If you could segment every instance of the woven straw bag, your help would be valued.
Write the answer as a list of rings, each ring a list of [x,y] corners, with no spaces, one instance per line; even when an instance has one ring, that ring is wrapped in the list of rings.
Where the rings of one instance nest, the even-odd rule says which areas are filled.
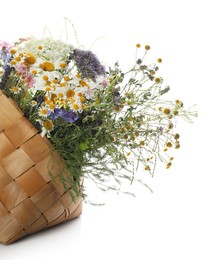
[[[43,138],[39,135],[37,130],[33,126],[23,115],[18,106],[10,99],[0,92],[0,242],[4,244],[9,244],[25,236],[50,227],[74,218],[80,215],[82,211],[82,198],[78,198],[76,202],[72,202],[70,195],[65,190],[62,184],[56,176],[59,171],[59,163],[54,163],[61,160],[57,153],[51,151],[49,142],[47,138]],[[49,168],[55,178],[53,181],[49,174]]]

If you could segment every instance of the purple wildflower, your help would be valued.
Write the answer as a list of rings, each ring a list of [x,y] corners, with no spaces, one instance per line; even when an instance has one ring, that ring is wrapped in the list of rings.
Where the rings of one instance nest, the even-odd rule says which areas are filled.
[[[76,112],[70,111],[68,111],[64,110],[62,115],[62,119],[66,121],[68,123],[72,123],[76,121],[77,119],[78,121],[78,116]]]
[[[0,41],[0,45],[1,49],[4,49],[6,51],[4,52],[9,52],[10,50],[13,46],[13,44],[3,41]]]
[[[4,72],[1,78],[0,87],[0,89],[4,89],[6,88],[6,84],[10,74],[11,73],[13,69],[10,65],[9,63],[12,58],[12,57],[9,51],[11,46],[5,42],[0,41],[0,59],[2,59],[3,63]]]
[[[9,52],[1,51],[0,52],[0,57],[1,55],[3,60],[5,64],[6,65],[11,59],[11,54]]]
[[[13,46],[9,43],[2,41],[0,41],[0,56],[2,59],[5,65],[11,60],[11,57],[10,50],[12,47]]]
[[[5,65],[4,68],[4,72],[1,79],[0,85],[0,89],[5,89],[6,87],[7,82],[11,73],[14,69],[10,66],[9,65]]]
[[[78,116],[76,112],[64,110],[60,108],[55,108],[53,112],[50,113],[50,118],[53,120],[57,120],[55,119],[61,118],[68,123],[72,123],[76,121],[77,119],[78,121]]]
[[[41,104],[44,100],[44,99],[43,95],[39,95],[37,98],[37,100],[36,100],[38,104]]]
[[[114,93],[114,103],[116,103],[116,104],[120,103],[121,95],[120,97],[120,92],[116,90]]]
[[[63,110],[59,108],[55,108],[53,112],[50,113],[50,118],[53,120],[55,120],[59,118],[60,117],[62,117],[62,112]]]
[[[69,58],[70,62],[72,59],[75,63],[78,69],[79,73],[81,73],[82,77],[91,79],[96,82],[96,78],[99,76],[104,76],[105,74],[105,68],[100,62],[96,55],[90,51],[81,50],[77,49],[74,49],[72,53],[70,54]]]

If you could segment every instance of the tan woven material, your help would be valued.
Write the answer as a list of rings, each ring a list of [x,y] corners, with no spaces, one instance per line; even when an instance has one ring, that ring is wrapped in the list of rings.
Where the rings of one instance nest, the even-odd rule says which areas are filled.
[[[31,123],[25,118],[20,110],[13,101],[0,92],[0,242],[6,244],[11,243],[29,234],[34,233],[74,218],[80,215],[82,211],[82,200],[80,197],[74,204],[69,194],[64,189],[57,176],[59,169],[59,164],[54,163],[60,160],[59,155],[54,152],[52,156],[47,139],[41,137]],[[49,174],[49,169],[56,179],[52,181]]]

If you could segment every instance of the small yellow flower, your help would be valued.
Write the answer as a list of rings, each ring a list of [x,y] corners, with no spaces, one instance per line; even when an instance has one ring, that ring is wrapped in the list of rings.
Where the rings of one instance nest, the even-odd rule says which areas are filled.
[[[114,110],[117,112],[121,111],[120,110],[120,106],[115,105]]]
[[[53,63],[46,61],[42,63],[38,66],[42,69],[42,70],[52,72],[50,71],[54,71],[54,67],[55,68]]]
[[[130,130],[132,128],[131,124],[127,124],[126,127],[127,130]]]
[[[19,62],[20,61],[20,57],[16,56],[18,57],[15,57],[15,61]]]
[[[11,65],[15,65],[17,63],[16,60],[15,61],[14,59],[10,61],[10,63]]]
[[[58,97],[62,98],[63,97],[63,93],[61,92],[59,92],[58,95]]]
[[[43,126],[47,131],[51,131],[53,128],[53,124],[51,120],[46,120],[45,122],[44,120]]]
[[[81,103],[85,103],[86,102],[86,98],[84,96],[80,97],[80,99]]]
[[[12,92],[15,94],[21,93],[20,92],[21,89],[19,87],[15,86],[13,87],[12,88]]]
[[[162,63],[162,59],[160,58],[158,58],[157,61],[158,63]]]
[[[138,137],[140,135],[139,132],[135,132],[135,136]]]
[[[48,80],[48,76],[47,75],[43,75],[43,80],[46,81]]]
[[[38,103],[34,100],[32,100],[31,104],[33,105],[31,106],[36,106],[37,104]]]
[[[149,45],[145,45],[144,49],[145,47],[145,50],[149,51],[147,50],[150,50],[150,46]]]
[[[49,108],[50,110],[54,110],[55,106],[55,104],[54,103],[50,103]]]
[[[16,50],[15,49],[11,49],[10,52],[10,54],[14,55],[16,52]]]
[[[38,109],[40,110],[38,112],[39,116],[46,117],[48,116],[48,109],[46,107],[42,107]]]
[[[61,63],[60,66],[62,68],[64,68],[68,65],[65,63]]]
[[[48,86],[50,86],[51,85],[51,81],[46,81],[45,85]]]
[[[145,145],[145,142],[144,141],[140,141],[140,145],[143,146]]]
[[[61,87],[65,87],[66,85],[67,84],[63,82],[58,85]]]
[[[65,75],[64,78],[65,81],[69,81],[70,79],[71,78],[67,75]]]
[[[166,145],[166,147],[170,148],[171,146],[172,148],[172,143],[171,142],[167,142]]]
[[[171,167],[172,163],[170,161],[168,164],[167,162],[166,168],[169,169]]]
[[[163,112],[164,112],[164,114],[168,115],[172,112],[171,111],[169,108],[165,108]]]
[[[52,83],[57,84],[58,83],[57,79],[53,79],[52,82]]]
[[[76,104],[74,104],[73,107],[74,110],[78,110],[79,108],[80,107]]]
[[[25,56],[24,61],[25,65],[32,65],[36,62],[36,58],[33,54],[28,52],[24,52],[24,54],[26,57]]]
[[[134,119],[134,118],[130,116],[128,119],[128,121],[133,121]]]
[[[34,76],[35,74],[36,76],[37,72],[36,70],[32,70],[31,72]]]
[[[38,50],[42,50],[43,48],[40,44],[37,48]]]
[[[50,85],[49,87],[48,85],[45,89],[46,92],[49,92],[51,89]]]
[[[140,48],[141,46],[138,42],[136,45],[136,48]]]
[[[176,133],[174,137],[176,140],[180,138],[180,136],[177,132],[177,135]]]
[[[158,83],[162,82],[161,81],[161,79],[159,78],[155,78],[155,82]]]
[[[175,116],[179,114],[178,110],[174,110],[173,113]]]
[[[88,86],[88,85],[85,81],[81,80],[79,82],[80,85],[84,87],[84,86]]]
[[[19,85],[24,85],[25,84],[24,80],[23,80],[19,82]]]
[[[131,140],[135,141],[133,140],[135,140],[135,136],[133,135],[130,136]]]
[[[44,96],[44,98],[45,104],[49,105],[51,102],[51,100],[46,96]]]
[[[67,91],[67,97],[70,98],[74,97],[75,95],[75,94],[74,90],[71,89]]]

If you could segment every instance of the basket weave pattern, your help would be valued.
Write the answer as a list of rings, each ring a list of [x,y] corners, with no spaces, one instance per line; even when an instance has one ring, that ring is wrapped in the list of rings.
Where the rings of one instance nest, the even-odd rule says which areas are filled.
[[[0,93],[0,242],[6,244],[11,243],[29,234],[45,229],[76,217],[80,215],[82,210],[82,199],[80,198],[74,203],[69,195],[64,189],[56,174],[59,172],[59,165],[53,162],[61,159],[55,151],[53,155],[49,147],[49,143],[47,139],[40,136],[36,128],[25,118],[20,110],[12,100],[7,98],[4,94]],[[55,178],[52,182],[49,172],[49,168]]]

